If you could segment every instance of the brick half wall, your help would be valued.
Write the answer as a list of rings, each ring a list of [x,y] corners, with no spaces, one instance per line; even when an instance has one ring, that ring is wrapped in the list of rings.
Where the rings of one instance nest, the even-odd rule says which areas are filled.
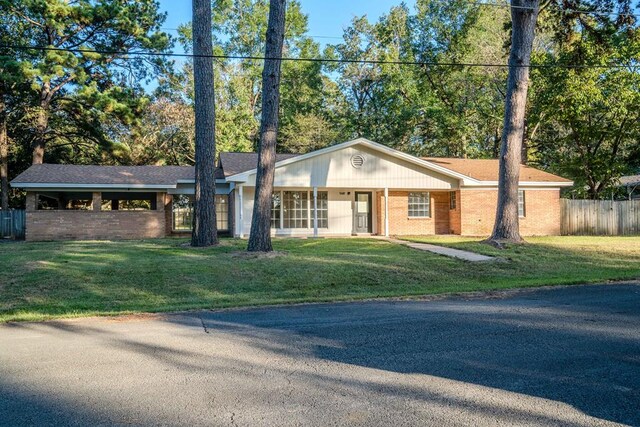
[[[166,219],[164,211],[35,211],[26,213],[26,241],[53,240],[92,240],[157,238],[166,236]]]
[[[36,195],[28,192],[27,197],[26,228],[26,241],[64,240],[108,240],[154,238],[164,237],[171,234],[171,196],[164,193],[157,193],[157,210],[116,210],[112,211],[88,210],[36,210]]]

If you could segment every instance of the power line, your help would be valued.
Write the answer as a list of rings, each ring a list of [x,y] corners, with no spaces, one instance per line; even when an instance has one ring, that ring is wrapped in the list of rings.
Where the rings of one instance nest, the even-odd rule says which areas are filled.
[[[508,64],[484,63],[435,62],[429,61],[372,60],[354,59],[287,57],[274,57],[212,54],[208,55],[184,53],[164,52],[124,51],[113,51],[89,49],[75,49],[44,46],[0,45],[1,50],[24,50],[53,51],[75,53],[89,53],[105,55],[175,57],[224,59],[239,60],[275,60],[293,62],[342,63],[377,65],[397,65],[439,67],[476,67],[507,68],[511,67],[524,68],[560,68],[577,69],[596,68],[600,69],[621,68],[633,68],[640,67],[640,64],[588,64],[582,65],[560,64],[516,64],[512,66]]]
[[[322,58],[314,58],[274,57],[254,56],[232,55],[218,55],[214,54],[208,55],[198,55],[186,53],[162,52],[124,51],[114,51],[87,49],[74,49],[40,46],[6,45],[0,45],[0,49],[32,50],[49,51],[58,51],[74,53],[91,53],[109,55],[117,55],[126,56],[130,55],[141,56],[175,57],[198,58],[230,59],[235,60],[276,60],[296,62],[347,63],[378,65],[410,65],[442,67],[483,67],[506,68],[510,67],[510,64],[481,63],[442,62],[422,61],[378,60],[348,59]],[[610,64],[606,65],[600,64],[570,65],[572,64],[527,64],[518,65],[513,67],[548,68],[626,68],[630,67],[634,68],[638,65],[626,64]]]

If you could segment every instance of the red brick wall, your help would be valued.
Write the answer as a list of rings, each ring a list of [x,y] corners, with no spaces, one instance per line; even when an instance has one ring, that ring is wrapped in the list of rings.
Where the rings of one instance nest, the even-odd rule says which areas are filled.
[[[412,235],[435,234],[435,223],[433,218],[434,204],[434,197],[432,192],[431,196],[431,208],[432,218],[408,218],[408,191],[389,191],[389,235]]]
[[[460,195],[460,190],[455,190],[456,198],[456,202],[455,209],[451,209],[449,212],[449,220],[450,232],[453,234],[461,234],[461,214]]]
[[[90,210],[86,211],[64,210],[35,210],[35,194],[27,193],[26,229],[26,240],[34,241],[41,240],[59,240],[124,239],[155,238],[164,237],[171,232],[170,214],[171,198],[163,193],[158,194],[158,210],[138,211],[108,211]]]
[[[548,190],[525,190],[525,217],[519,219],[520,231],[523,236],[540,235],[560,235],[560,193],[558,189],[550,189]],[[463,189],[460,197],[461,215],[461,234],[483,236],[491,234],[494,225],[497,202],[497,189],[475,190]]]

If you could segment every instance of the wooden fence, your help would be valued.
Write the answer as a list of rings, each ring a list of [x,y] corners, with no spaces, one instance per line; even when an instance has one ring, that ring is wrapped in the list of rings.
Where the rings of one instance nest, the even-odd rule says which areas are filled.
[[[4,211],[0,210],[0,238],[5,239],[25,239],[25,233],[26,219],[24,210],[10,209],[12,210]]]
[[[561,226],[561,234],[566,235],[640,235],[640,200],[624,201],[592,200],[579,200],[561,199],[561,209],[562,213]]]

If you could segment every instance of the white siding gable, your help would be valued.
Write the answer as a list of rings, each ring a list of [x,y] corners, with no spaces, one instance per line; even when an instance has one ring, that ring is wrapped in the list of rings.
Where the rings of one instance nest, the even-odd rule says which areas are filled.
[[[430,189],[453,189],[458,187],[458,179],[450,177],[359,144],[346,147],[342,149],[322,154],[287,164],[276,169],[274,186],[278,187],[365,188]],[[365,159],[361,167],[355,167],[351,164],[353,155],[361,155]],[[245,185],[255,186],[255,174],[251,174]]]

